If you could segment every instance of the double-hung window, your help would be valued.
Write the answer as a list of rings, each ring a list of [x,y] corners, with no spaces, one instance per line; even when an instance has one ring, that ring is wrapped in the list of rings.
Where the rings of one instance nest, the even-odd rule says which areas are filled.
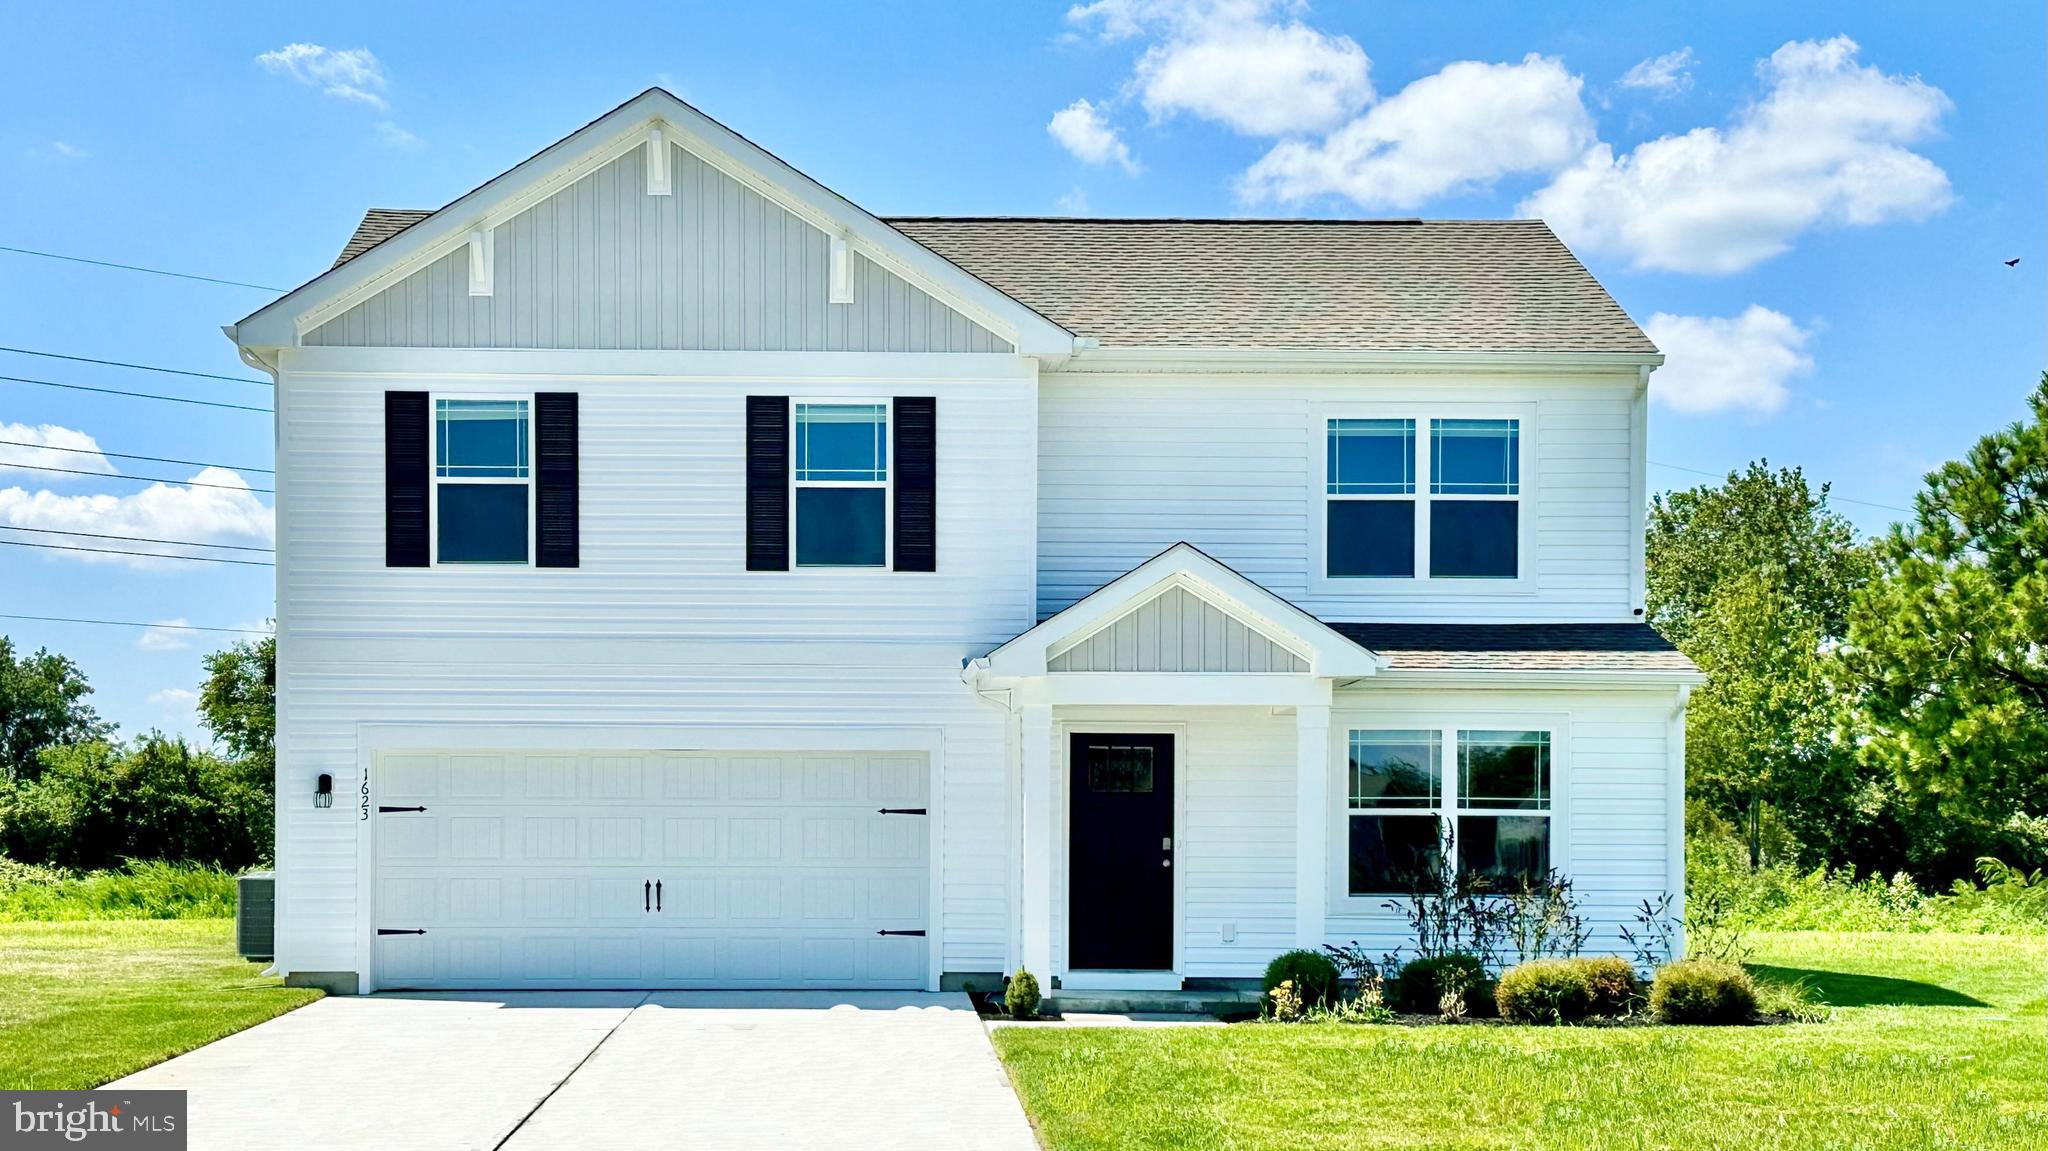
[[[1402,730],[1361,729],[1349,731],[1346,885],[1350,897],[1396,896],[1431,887],[1447,877],[1443,847],[1453,845],[1458,869],[1495,891],[1516,891],[1545,877],[1552,865],[1552,769],[1550,732],[1540,731],[1423,728]]]
[[[1522,487],[1521,420],[1513,418],[1474,419],[1407,417],[1331,418],[1325,422],[1324,575],[1331,579],[1443,579],[1510,580],[1521,576]]]
[[[435,402],[433,456],[435,562],[442,564],[525,564],[529,563],[532,513],[530,401],[523,399],[439,399]]]
[[[793,423],[794,560],[799,567],[884,567],[888,564],[889,405],[797,403]]]

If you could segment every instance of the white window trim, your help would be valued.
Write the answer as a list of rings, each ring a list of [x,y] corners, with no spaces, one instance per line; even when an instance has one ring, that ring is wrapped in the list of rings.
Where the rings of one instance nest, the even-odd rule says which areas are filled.
[[[1333,917],[1392,919],[1399,915],[1384,905],[1403,901],[1402,893],[1352,895],[1349,890],[1349,822],[1351,818],[1349,767],[1350,733],[1354,731],[1436,731],[1442,744],[1438,807],[1358,809],[1357,814],[1434,815],[1449,821],[1455,853],[1458,815],[1546,815],[1550,821],[1550,868],[1571,879],[1570,853],[1568,717],[1560,714],[1437,713],[1404,715],[1397,712],[1332,712],[1332,755],[1329,786],[1328,914]],[[1541,812],[1524,809],[1460,809],[1457,792],[1458,734],[1462,730],[1542,731],[1550,737],[1550,808]]]
[[[898,467],[897,425],[892,397],[858,396],[836,396],[826,397],[792,396],[790,400],[788,454],[788,540],[790,573],[827,573],[831,574],[888,573],[894,571],[894,490]],[[883,408],[888,455],[885,465],[885,479],[879,484],[873,481],[798,481],[796,465],[797,409],[805,405],[820,406],[879,406]],[[796,497],[799,488],[876,488],[884,490],[883,532],[884,536],[883,561],[878,565],[804,565],[798,562]]]
[[[1540,450],[1536,405],[1529,403],[1390,402],[1312,405],[1309,587],[1312,593],[1330,595],[1489,597],[1534,595],[1537,590],[1535,557],[1538,493],[1536,460]],[[1432,577],[1429,573],[1429,501],[1435,499],[1513,501],[1520,503],[1517,519],[1517,576],[1509,578]],[[1415,505],[1414,577],[1333,577],[1328,575],[1328,503],[1332,498],[1343,500],[1411,499]],[[1416,491],[1411,495],[1332,496],[1329,492],[1328,445],[1329,422],[1338,419],[1413,419],[1416,426]],[[1432,495],[1431,421],[1435,419],[1510,419],[1518,421],[1519,467],[1517,495]]]
[[[534,393],[464,393],[430,392],[428,397],[429,417],[427,460],[430,483],[427,511],[431,566],[468,570],[506,570],[533,569],[536,561],[537,543],[536,491],[537,487],[537,417]],[[523,563],[501,562],[441,561],[439,554],[439,490],[443,481],[463,485],[504,484],[525,484],[527,489],[526,557]],[[439,474],[438,451],[440,440],[439,404],[443,401],[522,401],[526,403],[527,473],[526,477],[443,477]]]

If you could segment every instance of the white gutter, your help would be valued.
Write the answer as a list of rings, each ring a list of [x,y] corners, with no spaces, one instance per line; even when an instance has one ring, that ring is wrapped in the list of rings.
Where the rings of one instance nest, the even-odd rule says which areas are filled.
[[[1543,372],[1580,371],[1625,372],[1638,377],[1665,362],[1660,352],[1631,352],[1355,351],[1336,349],[1285,349],[1246,347],[1200,348],[1165,346],[1133,346],[1101,347],[1094,338],[1076,337],[1072,355],[1061,370],[1071,371],[1187,368],[1216,371],[1261,371],[1278,367],[1298,371],[1418,370],[1450,371],[1476,369]]]

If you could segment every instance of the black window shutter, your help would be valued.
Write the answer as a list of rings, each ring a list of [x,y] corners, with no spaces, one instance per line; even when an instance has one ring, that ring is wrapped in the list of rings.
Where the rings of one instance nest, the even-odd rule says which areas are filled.
[[[895,478],[893,524],[895,570],[914,572],[936,571],[936,449],[935,397],[897,397],[894,401]]]
[[[575,568],[579,566],[579,442],[577,393],[537,393],[534,402],[536,429],[536,491],[537,567]]]
[[[429,566],[430,418],[428,393],[390,391],[385,393],[385,475],[386,567],[424,567]]]
[[[754,571],[786,571],[789,567],[789,531],[790,405],[788,396],[748,396],[746,406],[746,570]]]

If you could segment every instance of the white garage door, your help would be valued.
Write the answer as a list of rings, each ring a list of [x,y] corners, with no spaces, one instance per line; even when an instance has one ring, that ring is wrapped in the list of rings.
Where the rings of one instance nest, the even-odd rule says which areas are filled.
[[[923,755],[864,753],[419,753],[382,753],[373,776],[375,977],[382,988],[650,987],[921,988],[927,976],[928,870],[927,763]]]

